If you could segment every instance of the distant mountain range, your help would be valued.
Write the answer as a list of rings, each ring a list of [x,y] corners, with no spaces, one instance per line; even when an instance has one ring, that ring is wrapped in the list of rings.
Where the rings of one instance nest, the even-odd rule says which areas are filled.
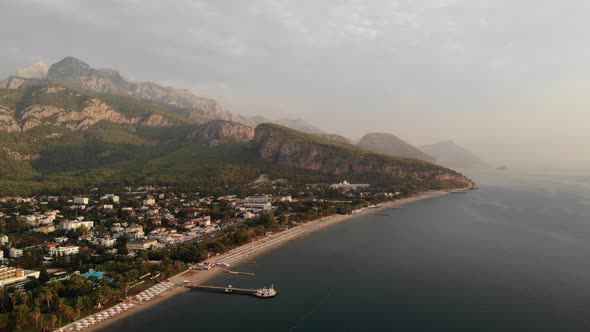
[[[377,153],[384,154],[396,157],[409,158],[421,160],[433,163],[436,161],[433,157],[423,152],[406,142],[391,134],[385,133],[368,133],[359,141],[358,146],[364,149]]]
[[[459,146],[452,141],[443,141],[433,144],[420,146],[419,149],[432,156],[435,158],[437,163],[446,167],[467,169],[474,168],[488,168],[489,166],[477,156],[473,153],[464,148]]]
[[[433,189],[471,185],[472,181],[455,172],[428,162],[383,156],[388,150],[376,154],[351,144],[341,136],[327,134],[303,120],[277,120],[299,131],[275,124],[258,123],[262,118],[253,119],[226,112],[215,100],[196,96],[188,91],[165,87],[149,82],[132,82],[114,70],[94,69],[76,58],[68,57],[48,68],[40,63],[18,71],[0,84],[0,182],[0,194],[64,190],[76,190],[93,186],[119,184],[159,184],[207,188],[245,185],[263,174],[308,183],[350,180],[385,185],[413,184],[413,188]],[[376,143],[395,143],[402,157],[431,160],[426,155],[418,153],[393,136],[379,137]],[[371,143],[372,134],[364,141]]]
[[[0,81],[0,88],[7,88],[14,89],[24,86],[52,83],[78,90],[100,93],[106,93],[133,97],[137,99],[164,104],[175,108],[192,122],[202,124],[212,120],[226,120],[255,126],[261,123],[271,122],[286,126],[290,128],[308,133],[324,133],[319,129],[302,119],[288,119],[274,120],[258,116],[246,117],[228,112],[214,99],[197,96],[188,90],[162,86],[152,82],[135,82],[128,79],[115,69],[96,69],[79,59],[69,56],[48,67],[44,62],[40,61],[28,67],[18,70],[5,81]]]

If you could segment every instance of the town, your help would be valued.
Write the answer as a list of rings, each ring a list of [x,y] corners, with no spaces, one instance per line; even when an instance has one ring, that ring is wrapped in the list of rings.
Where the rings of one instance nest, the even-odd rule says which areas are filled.
[[[246,195],[232,194],[230,190],[220,195],[178,191],[173,188],[152,186],[115,189],[94,189],[85,194],[67,195],[42,195],[31,197],[5,197],[0,199],[0,260],[0,322],[6,329],[60,326],[139,293],[174,275],[236,247],[310,221],[336,214],[346,215],[381,202],[413,195],[410,191],[388,191],[374,189],[365,184],[352,184],[345,181],[335,184],[313,184],[302,186],[293,186],[280,182],[238,190]]]

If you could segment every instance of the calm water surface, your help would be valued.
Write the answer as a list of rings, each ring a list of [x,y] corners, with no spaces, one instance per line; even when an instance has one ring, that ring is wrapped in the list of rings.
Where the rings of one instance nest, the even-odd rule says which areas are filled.
[[[191,291],[168,300],[108,327],[102,331],[425,331],[590,331],[590,176],[581,174],[532,174],[505,172],[469,173],[480,184],[480,190],[465,194],[453,194],[386,211],[390,216],[366,216],[331,228],[291,243],[255,259],[258,264],[241,266],[239,270],[256,272],[256,277],[223,275],[211,281],[213,285],[233,285],[237,287],[259,287],[273,283],[281,293],[276,299],[262,300],[252,297]]]

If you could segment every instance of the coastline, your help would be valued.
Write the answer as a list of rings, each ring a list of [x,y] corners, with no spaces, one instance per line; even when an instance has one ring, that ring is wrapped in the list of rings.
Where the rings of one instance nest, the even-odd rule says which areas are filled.
[[[445,195],[454,192],[468,191],[468,188],[444,191],[430,191],[414,196],[393,201],[382,203],[372,208],[366,208],[357,213],[346,215],[333,215],[312,221],[269,236],[264,237],[252,242],[233,249],[226,253],[211,259],[216,261],[229,264],[233,267],[243,263],[251,259],[281,246],[291,241],[324,229],[334,225],[360,217],[377,213],[385,209],[396,208],[415,202]],[[215,268],[211,270],[187,270],[168,279],[178,286],[159,295],[149,302],[138,303],[133,301],[136,305],[132,308],[110,319],[84,329],[83,331],[99,331],[103,328],[115,322],[130,316],[144,309],[148,308],[174,296],[191,290],[182,286],[185,281],[196,285],[205,283],[225,271],[221,268]],[[62,331],[68,331],[72,324],[62,327]]]

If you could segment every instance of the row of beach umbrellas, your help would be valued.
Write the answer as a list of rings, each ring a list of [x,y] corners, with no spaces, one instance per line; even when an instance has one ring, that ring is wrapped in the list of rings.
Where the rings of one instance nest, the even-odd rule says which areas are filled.
[[[80,331],[117,315],[124,311],[129,310],[136,305],[132,303],[120,303],[120,304],[78,321],[74,322],[68,330],[69,331]],[[174,286],[174,284],[170,282],[164,282],[153,286],[146,290],[133,297],[138,301],[149,301],[149,300]]]
[[[92,316],[87,317],[79,321],[75,322],[71,328],[67,331],[80,331],[86,328],[94,325],[104,320],[108,319],[117,315],[124,311],[131,309],[135,305],[131,303],[122,303],[115,306],[96,314]]]
[[[151,287],[135,296],[136,301],[148,301],[165,291],[173,287],[174,285],[173,283],[169,282],[165,282],[161,283]]]

